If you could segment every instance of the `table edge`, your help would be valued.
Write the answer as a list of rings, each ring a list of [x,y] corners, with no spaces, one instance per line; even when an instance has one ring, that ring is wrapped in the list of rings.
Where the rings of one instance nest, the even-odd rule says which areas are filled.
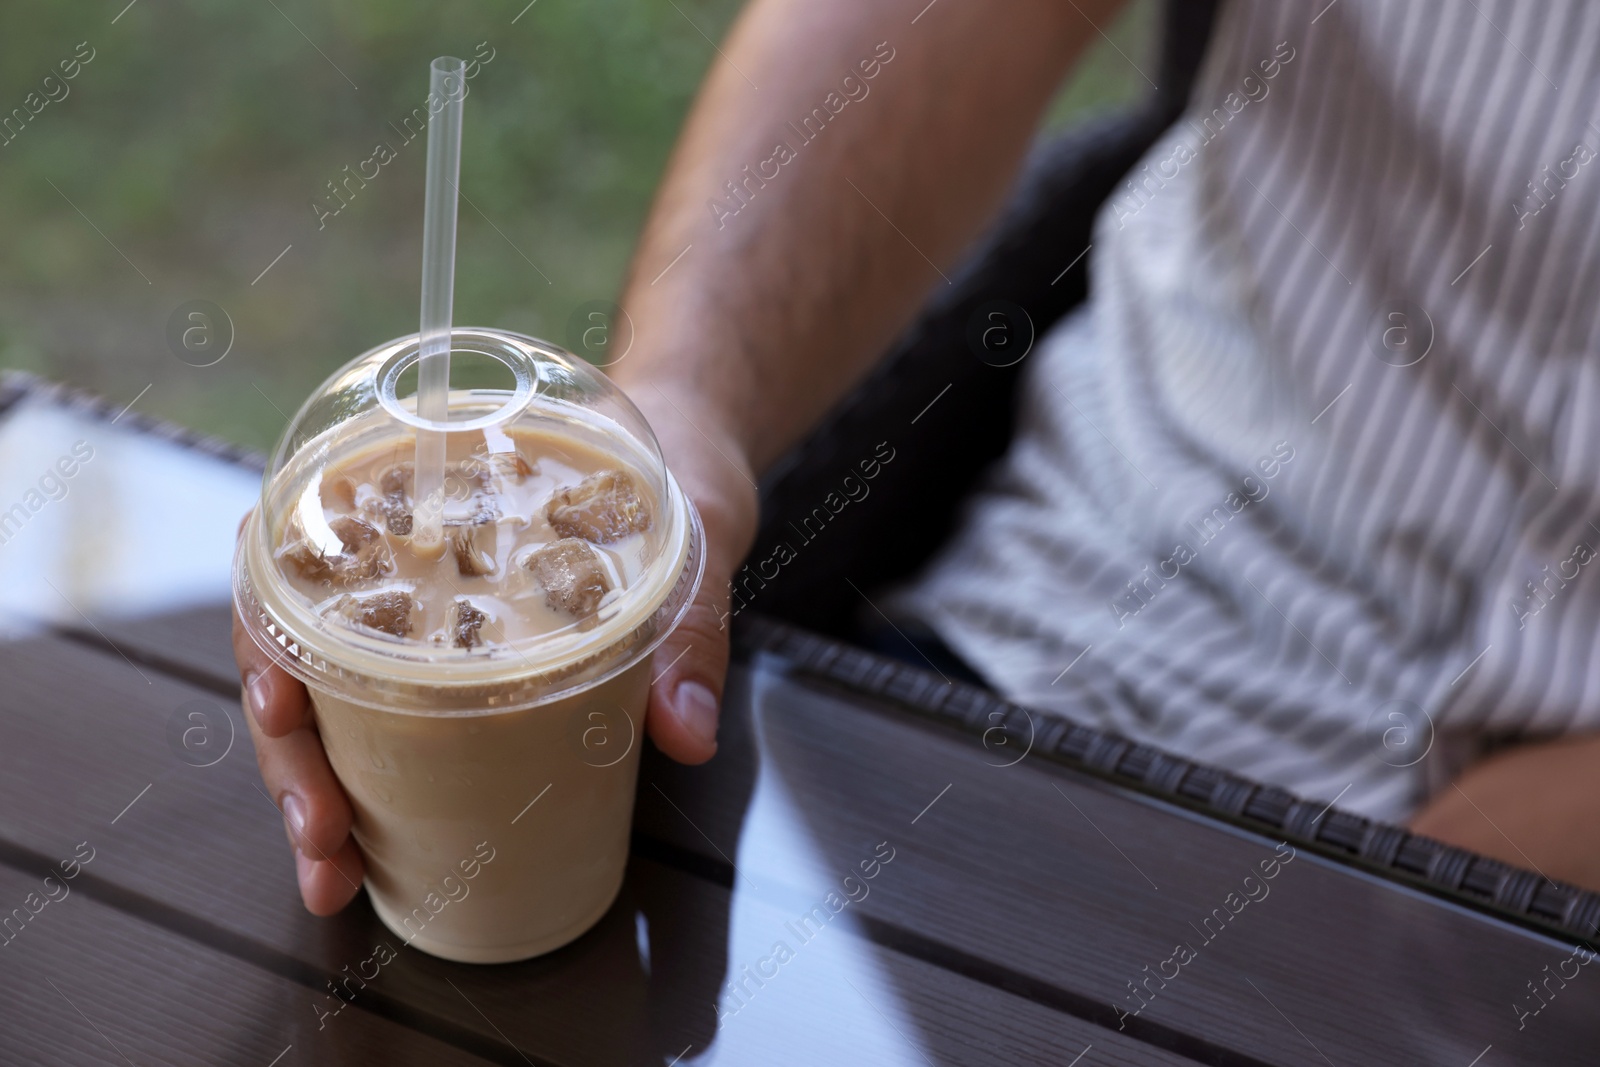
[[[1044,760],[1157,799],[1218,822],[1277,840],[1547,936],[1592,944],[1600,931],[1600,895],[1436,840],[1198,762],[1053,714],[1035,713],[984,688],[945,679],[929,671],[752,613],[733,626],[734,656],[747,660],[762,654],[778,657],[793,671],[843,688],[978,739],[999,728],[1013,737],[1033,736],[1031,753]]]
[[[4,415],[24,400],[49,402],[106,423],[120,422],[151,435],[245,468],[259,474],[265,470],[267,458],[264,454],[214,436],[197,432],[173,422],[142,414],[117,405],[90,391],[51,381],[25,371],[8,369],[0,372],[0,415]]]

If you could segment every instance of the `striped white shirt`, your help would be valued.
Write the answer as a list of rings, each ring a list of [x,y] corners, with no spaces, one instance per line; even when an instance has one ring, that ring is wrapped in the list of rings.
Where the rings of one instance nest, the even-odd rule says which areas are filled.
[[[923,620],[1007,696],[1377,817],[1401,819],[1489,744],[1600,726],[1600,461],[1600,4],[1339,0],[1331,5],[1238,0],[1224,5],[1186,116],[1162,137],[1098,216],[1090,261],[1091,299],[1029,356],[1017,440],[971,505],[958,536],[896,603]]]

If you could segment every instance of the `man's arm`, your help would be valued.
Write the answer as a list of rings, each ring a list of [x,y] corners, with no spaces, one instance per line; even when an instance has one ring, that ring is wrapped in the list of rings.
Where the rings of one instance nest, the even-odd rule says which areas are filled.
[[[636,256],[622,303],[634,321],[634,348],[612,373],[652,422],[669,463],[701,512],[707,530],[705,584],[684,622],[659,651],[647,726],[658,747],[677,760],[696,763],[711,756],[727,659],[728,586],[756,531],[756,477],[859,379],[996,212],[1062,74],[1120,0],[753,0],[723,43],[675,150]]]
[[[1600,821],[1600,793],[1593,784],[1600,764],[1600,736],[1582,734],[1549,740],[1520,743],[1488,757],[1466,770],[1453,784],[1437,793],[1408,823],[1411,831],[1526,869],[1594,891],[1600,891],[1600,853],[1594,829]]]
[[[633,348],[613,373],[650,419],[675,474],[698,507],[706,528],[704,585],[684,622],[658,652],[646,728],[663,752],[686,763],[712,756],[728,649],[724,619],[730,578],[754,536],[757,514],[754,474],[777,456],[862,373],[940,276],[924,254],[945,270],[994,209],[1066,64],[1116,2],[1040,0],[939,0],[918,15],[923,0],[756,0],[740,20],[708,78],[670,167],[636,259],[624,302],[637,328]],[[358,892],[364,861],[350,834],[352,811],[327,761],[303,687],[255,647],[235,618],[234,643],[262,777],[286,817],[305,906],[316,914],[336,913]],[[723,214],[706,207],[774,155],[780,141],[794,153],[764,185],[751,178],[744,203],[725,199]]]
[[[1069,64],[1120,4],[1120,0],[936,0],[755,0],[740,17],[715,60],[668,168],[633,265],[623,304],[635,321],[636,350],[615,374],[633,393],[656,386],[722,424],[757,471],[776,458],[866,371],[998,209],[1048,103]]]

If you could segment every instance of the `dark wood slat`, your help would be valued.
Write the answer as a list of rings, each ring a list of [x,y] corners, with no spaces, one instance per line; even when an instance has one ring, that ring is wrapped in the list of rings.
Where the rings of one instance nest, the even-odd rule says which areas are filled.
[[[128,619],[99,619],[90,624],[73,624],[61,630],[65,636],[91,648],[108,650],[146,668],[182,679],[201,688],[237,699],[239,676],[231,645],[232,607],[225,603],[192,608],[174,613]]]
[[[687,1046],[710,1049],[725,1062],[747,1062],[760,1049],[763,1062],[811,1063],[849,1057],[846,1045],[826,1046],[842,1034],[859,1043],[892,1040],[896,1025],[932,1049],[950,1049],[951,1062],[1023,1062],[1058,1059],[1093,1042],[1099,1062],[1177,1064],[1184,1060],[851,932],[852,917],[806,946],[720,1035],[713,1007],[730,966],[753,965],[772,948],[768,934],[815,903],[727,888],[643,857],[634,861],[623,900],[591,934],[549,958],[489,969],[448,964],[405,949],[357,999],[362,1008],[488,1055],[475,1041],[502,1044],[496,1062],[599,1063],[667,1062]],[[0,697],[0,856],[47,855],[63,843],[93,836],[100,855],[80,879],[85,894],[203,945],[237,956],[310,990],[392,938],[362,902],[336,920],[315,920],[300,909],[281,820],[261,791],[238,708],[159,671],[141,675],[118,656],[50,635],[0,648],[0,667],[9,681]],[[237,732],[234,749],[213,766],[190,767],[168,746],[168,722],[196,699],[229,713]],[[649,932],[649,968],[639,960],[640,919]],[[829,978],[836,973],[857,983],[859,994]],[[904,1062],[922,1062],[914,1048],[902,1048]],[[830,1026],[813,1024],[822,1010]]]
[[[1146,979],[1185,941],[1199,950],[1126,1030],[1148,1040],[1167,1042],[1173,1032],[1210,1043],[1197,1059],[1227,1048],[1272,1063],[1321,1062],[1309,1039],[1336,1063],[1468,1063],[1492,1043],[1495,1063],[1588,1064],[1600,1036],[1600,977],[1580,976],[1519,1031],[1515,1004],[1537,1007],[1524,983],[1542,980],[1572,953],[1569,946],[1303,852],[1209,944],[1196,927],[1274,853],[1271,842],[1038,760],[1001,768],[1016,752],[985,749],[979,737],[941,731],[828,686],[777,674],[777,665],[742,677],[723,729],[724,752],[706,768],[682,768],[652,759],[647,774],[664,801],[638,806],[637,832],[698,855],[705,864],[738,863],[737,883],[749,878],[771,892],[784,885],[809,886],[870,852],[871,843],[889,837],[901,854],[861,907],[913,952],[960,967],[946,952],[995,966],[994,980],[1075,993],[1087,1016],[1116,1028],[1115,1004],[1133,1005],[1126,983]],[[762,768],[756,788],[739,769],[743,751]]]
[[[216,693],[238,697],[238,668],[235,664],[232,631],[234,608],[223,603],[137,619],[102,619],[91,625],[75,625],[66,630],[66,636],[92,647],[109,649],[144,667],[149,667]]]
[[[14,920],[0,954],[0,1002],[6,1006],[0,1032],[0,1063],[38,1067],[93,1064],[164,1064],[173,1067],[215,1067],[220,1064],[295,1067],[314,1064],[474,1065],[490,1062],[352,1007],[322,1018],[311,1008],[315,999],[306,988],[111,908],[75,890],[98,861],[98,855],[75,879],[43,883],[50,866],[23,870],[0,865],[0,916],[20,907],[29,919]],[[57,859],[73,856],[75,841]],[[39,905],[47,891],[55,900]]]

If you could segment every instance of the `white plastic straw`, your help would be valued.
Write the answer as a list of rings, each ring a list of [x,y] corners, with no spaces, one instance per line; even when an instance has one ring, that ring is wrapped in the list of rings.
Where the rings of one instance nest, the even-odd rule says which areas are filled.
[[[419,377],[417,411],[423,421],[442,423],[448,420],[452,313],[463,103],[467,91],[463,60],[442,56],[432,61],[428,106],[431,116],[428,135],[421,296]],[[443,550],[443,495],[447,436],[442,431],[419,428],[416,437],[413,548],[420,554],[436,558]]]

